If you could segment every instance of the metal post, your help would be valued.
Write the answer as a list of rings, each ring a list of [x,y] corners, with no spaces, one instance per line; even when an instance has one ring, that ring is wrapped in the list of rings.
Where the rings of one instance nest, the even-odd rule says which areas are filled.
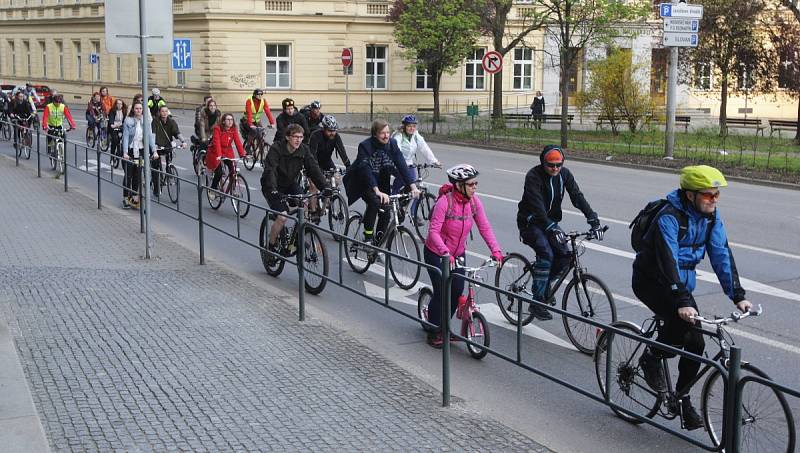
[[[97,177],[97,208],[101,210],[101,177],[100,152],[99,147],[96,151],[97,158],[96,162],[97,166],[96,165]]]
[[[522,328],[522,323],[521,319],[522,313],[522,301],[518,299],[517,303],[518,307],[517,308],[517,335],[516,339],[517,353],[517,362],[521,364],[522,363],[521,358],[521,350]]]
[[[665,142],[664,159],[669,160],[673,160],[674,146],[675,112],[676,111],[677,87],[678,47],[670,47],[670,59],[668,67],[668,76],[667,99],[666,113]]]
[[[140,225],[140,233],[145,233],[145,221],[144,204],[142,186],[143,188],[143,180],[144,176],[142,173],[143,165],[133,165],[132,170],[139,172],[140,174],[139,182],[137,190],[137,194],[139,201]],[[139,159],[144,159],[141,155]]]
[[[68,169],[67,154],[68,144],[65,139],[63,145],[64,152],[62,166],[63,164],[64,187],[64,191],[67,192],[68,190]],[[77,157],[77,145],[74,145],[74,153]],[[58,156],[55,157],[58,158]]]
[[[144,166],[144,190],[140,192],[140,202],[144,209],[145,249],[145,259],[151,259],[151,237],[150,208],[151,200],[149,188],[151,184],[151,178],[149,156],[149,146],[151,121],[149,109],[146,104],[148,88],[147,49],[147,27],[145,5],[145,0],[139,0],[140,56],[142,60],[142,92],[144,104],[143,143],[143,149],[146,156],[143,156]],[[144,196],[144,201],[142,204],[142,196]]]
[[[37,157],[37,177],[41,178],[41,165],[40,158],[41,138],[41,134],[39,130],[36,131],[37,135],[37,147],[36,151]]]
[[[183,77],[183,81],[181,85],[182,90],[182,109],[185,114],[186,109],[185,100],[185,98],[186,76],[185,71],[179,71],[181,72]]]
[[[349,115],[349,67],[345,67],[344,69],[345,81],[345,113]],[[352,59],[351,61],[351,66],[352,64]]]
[[[201,177],[199,174],[197,177],[197,190],[198,212],[198,228],[199,242],[200,264],[203,265],[205,264],[204,248],[204,228],[203,215],[202,202],[203,184],[201,181]]]
[[[450,269],[450,258],[448,253],[441,258],[440,268],[441,272],[441,278],[439,282],[441,290],[441,309],[440,330],[443,342],[442,355],[442,407],[449,407],[450,403],[450,343],[449,339],[450,331],[450,298],[451,294]]]
[[[726,425],[723,429],[723,439],[726,447],[725,451],[731,453],[737,453],[740,451],[741,431],[741,403],[738,388],[741,372],[741,349],[736,346],[731,346],[728,367],[728,378],[725,395],[725,407],[723,412]]]
[[[296,236],[297,240],[296,246],[297,250],[296,256],[298,276],[299,285],[298,288],[299,312],[299,321],[305,321],[305,302],[304,298],[305,294],[305,277],[304,266],[305,252],[304,247],[305,231],[305,218],[304,207],[301,205],[297,212]]]

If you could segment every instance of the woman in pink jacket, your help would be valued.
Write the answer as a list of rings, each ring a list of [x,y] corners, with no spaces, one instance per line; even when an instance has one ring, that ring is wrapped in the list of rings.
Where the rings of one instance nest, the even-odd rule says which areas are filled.
[[[466,248],[466,242],[474,220],[495,261],[501,261],[503,256],[481,202],[476,195],[478,170],[467,164],[460,164],[446,170],[450,184],[445,184],[440,188],[439,197],[432,211],[427,237],[425,243],[424,257],[427,264],[438,267],[443,256],[449,255],[450,265],[454,273],[464,274],[454,266],[456,259],[463,258]],[[440,325],[441,310],[439,285],[433,284],[433,293],[428,310],[430,323]],[[451,294],[451,317],[456,311],[458,300],[464,289],[464,279],[456,277],[452,279]],[[437,348],[441,347],[443,339],[442,331],[429,336],[428,341],[430,345]],[[429,270],[431,281],[436,281],[439,274]]]

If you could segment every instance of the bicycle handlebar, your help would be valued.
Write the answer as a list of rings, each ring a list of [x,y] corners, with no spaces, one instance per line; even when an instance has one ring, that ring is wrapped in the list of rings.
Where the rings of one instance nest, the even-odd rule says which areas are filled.
[[[467,267],[463,265],[464,261],[461,259],[456,259],[456,268],[464,270],[465,273],[476,273],[486,268],[489,268],[497,266],[497,262],[491,257],[483,261],[478,267]]]
[[[693,317],[691,318],[704,324],[717,325],[724,325],[733,322],[738,322],[743,319],[752,316],[759,316],[764,312],[760,303],[755,309],[751,308],[747,313],[743,313],[736,311],[732,312],[730,316],[725,318],[716,318],[712,320],[699,315]]]
[[[570,233],[565,233],[565,236],[569,238],[574,239],[581,237],[585,237],[587,239],[592,239],[594,232],[592,231],[585,232],[573,231],[568,232]],[[609,225],[605,225],[598,230],[605,233],[609,229]]]
[[[443,168],[441,164],[431,164],[425,163],[423,164],[411,164],[406,166],[409,168],[423,169],[430,168],[435,168],[439,169]]]

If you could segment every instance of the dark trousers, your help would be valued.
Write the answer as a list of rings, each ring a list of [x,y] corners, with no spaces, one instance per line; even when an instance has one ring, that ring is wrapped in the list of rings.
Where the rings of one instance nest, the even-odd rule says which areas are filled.
[[[163,169],[162,158],[163,156],[168,164],[172,161],[172,156],[171,151],[164,150],[159,153],[159,159],[151,159],[151,180],[154,188],[153,192],[155,196],[160,196],[161,186],[161,178],[163,174]]]
[[[123,190],[123,196],[127,198],[137,195],[140,188],[140,166],[131,161],[127,161],[123,160],[122,162],[124,171]],[[132,158],[133,154],[133,150],[129,148],[128,155]]]
[[[569,265],[571,258],[569,247],[565,244],[558,243],[551,234],[547,233],[539,227],[535,225],[528,225],[520,230],[520,235],[524,243],[529,246],[535,251],[536,259],[534,263],[533,276],[533,287],[534,299],[543,301],[545,295],[550,281],[557,276]]]
[[[229,161],[222,161],[217,167],[214,171],[211,187],[213,189],[217,189],[224,172],[224,164],[228,170],[228,174],[233,173],[233,162]]]
[[[704,337],[700,332],[692,328],[691,324],[679,318],[677,312],[678,308],[673,301],[670,288],[656,283],[655,279],[635,270],[632,277],[632,287],[635,295],[641,301],[652,311],[665,321],[659,329],[656,341],[674,346],[697,355],[702,355],[705,348]],[[676,384],[676,392],[687,395],[690,389],[684,387],[696,377],[701,366],[700,362],[681,356],[678,367],[679,372]],[[653,354],[659,357],[672,357],[675,355],[662,351],[653,350]]]
[[[375,232],[373,231],[384,232],[389,222],[389,211],[386,209],[381,213],[378,222],[377,228],[375,228],[375,222],[381,206],[380,198],[376,195],[372,189],[368,189],[362,197],[366,204],[363,220],[364,231]],[[390,182],[391,170],[387,169],[383,169],[377,176],[379,190],[384,193],[390,194]],[[368,168],[365,168],[361,171],[372,171]]]
[[[429,322],[437,326],[441,326],[441,290],[439,282],[440,274],[429,269],[428,271],[432,284],[433,295],[428,306],[428,312]],[[451,283],[450,317],[452,318],[458,306],[458,300],[464,291],[465,283],[465,279],[454,276]],[[440,268],[442,257],[425,247],[424,250],[424,259],[427,264]],[[463,269],[455,269],[450,273],[461,275],[465,274]]]

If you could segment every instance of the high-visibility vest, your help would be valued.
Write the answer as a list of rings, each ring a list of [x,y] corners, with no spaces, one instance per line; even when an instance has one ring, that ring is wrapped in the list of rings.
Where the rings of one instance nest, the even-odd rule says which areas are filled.
[[[48,127],[62,127],[65,116],[65,104],[57,104],[51,103],[47,105],[48,113]]]
[[[255,106],[255,102],[254,102],[251,97],[251,105],[252,103],[254,109],[253,116],[253,122],[255,123],[259,123],[262,115],[264,114],[266,102],[263,98],[257,107]]]

